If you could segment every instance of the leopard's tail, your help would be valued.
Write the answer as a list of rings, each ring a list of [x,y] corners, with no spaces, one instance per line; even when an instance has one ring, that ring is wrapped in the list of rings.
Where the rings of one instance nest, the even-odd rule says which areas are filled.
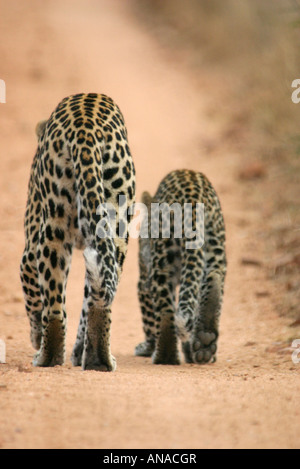
[[[117,257],[117,248],[115,242],[115,234],[113,230],[112,221],[114,218],[111,212],[111,207],[106,201],[101,172],[98,164],[92,164],[84,171],[80,167],[77,173],[75,164],[75,175],[80,174],[76,181],[77,189],[77,205],[79,229],[85,245],[84,256],[86,267],[86,271],[90,286],[90,294],[93,299],[101,303],[106,307],[110,306],[114,298],[116,292],[119,276],[118,265],[116,261]],[[91,156],[96,162],[96,154],[93,153],[99,152],[99,148],[91,149]],[[79,156],[79,161],[86,156],[84,148]]]
[[[109,256],[111,261],[108,265],[107,260],[107,256],[103,257],[92,247],[85,247],[84,254],[87,276],[89,280],[90,288],[90,294],[93,299],[107,308],[109,308],[113,300],[117,289],[118,281],[118,275],[117,270],[115,267],[115,257],[113,253],[114,244],[111,240],[107,249],[111,249]],[[105,241],[106,246],[109,241]]]

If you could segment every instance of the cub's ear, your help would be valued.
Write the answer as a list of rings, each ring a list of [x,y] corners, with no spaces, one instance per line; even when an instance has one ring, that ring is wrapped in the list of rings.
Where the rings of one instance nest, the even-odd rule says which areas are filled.
[[[41,120],[43,121],[39,121],[37,125],[36,124],[35,132],[38,138],[40,138],[44,132],[47,122],[47,120]]]
[[[150,209],[150,205],[152,201],[152,198],[150,194],[146,191],[142,193],[142,195],[141,199],[142,203],[146,205],[148,209],[149,207]]]

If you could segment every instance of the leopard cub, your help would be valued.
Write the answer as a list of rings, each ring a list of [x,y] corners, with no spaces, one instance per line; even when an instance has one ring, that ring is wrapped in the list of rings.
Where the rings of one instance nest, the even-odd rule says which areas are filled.
[[[148,210],[142,221],[139,242],[139,273],[138,292],[142,316],[145,340],[136,347],[135,352],[136,356],[152,356],[153,364],[180,364],[177,342],[179,337],[182,343],[182,349],[186,363],[208,363],[216,360],[217,344],[219,333],[219,320],[222,304],[224,284],[226,273],[225,226],[219,199],[213,187],[204,174],[188,170],[178,170],[170,173],[162,180],[153,198],[146,191],[141,198]],[[174,208],[180,206],[183,211],[186,206],[192,207],[190,219],[191,229],[190,233],[180,231],[175,223],[175,213]],[[204,209],[202,218],[197,218],[197,207],[201,205]],[[157,220],[154,208],[158,209],[158,231],[152,228]],[[203,233],[203,241],[197,243],[196,235],[199,231]],[[166,212],[161,209],[169,206],[169,220],[166,219]],[[190,220],[183,215],[181,220]],[[163,230],[169,227],[169,233]]]

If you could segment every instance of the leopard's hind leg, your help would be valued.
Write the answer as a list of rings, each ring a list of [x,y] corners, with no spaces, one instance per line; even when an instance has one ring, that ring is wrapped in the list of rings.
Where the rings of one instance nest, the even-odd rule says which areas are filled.
[[[38,268],[36,260],[36,248],[31,249],[25,248],[22,258],[20,268],[20,275],[25,302],[25,306],[30,325],[30,338],[33,346],[37,351],[39,348],[41,343],[42,329],[41,323],[42,305],[39,282],[39,277]]]
[[[225,237],[223,220],[219,214],[219,223],[216,224],[217,228],[216,233],[210,235],[209,241],[205,243],[205,270],[199,298],[199,307],[195,318],[191,342],[190,343],[192,361],[196,363],[202,363],[215,362],[217,357],[217,347],[219,335],[219,320],[223,301],[224,285],[226,275],[227,265],[225,246]]]
[[[90,289],[89,280],[86,273],[84,288],[84,296],[81,314],[77,333],[76,340],[72,353],[71,360],[73,366],[82,366],[82,357],[84,344],[84,340],[87,323],[88,304],[90,293]]]
[[[151,286],[151,292],[153,300],[153,307],[154,311],[156,332],[155,349],[152,358],[153,364],[169,364],[176,365],[180,364],[180,360],[178,352],[177,336],[175,322],[175,305],[176,277],[173,264],[168,257],[168,251],[165,247],[169,240],[161,239],[153,240],[152,251],[152,259],[153,263],[150,282]]]
[[[60,239],[55,239],[55,233],[61,237],[61,231],[53,225],[50,232],[49,224],[46,230],[41,229],[38,250],[38,262],[37,260],[41,300],[43,306],[41,317],[41,338],[40,347],[34,358],[33,363],[36,366],[48,366],[63,365],[65,357],[65,339],[67,320],[65,305],[65,293],[72,251],[72,243],[67,240],[67,231],[64,236],[64,240]]]
[[[84,340],[82,354],[82,368],[85,370],[114,371],[116,367],[116,362],[111,353],[110,346],[111,310],[111,305],[115,296],[118,282],[118,278],[114,263],[116,262],[114,253],[115,253],[114,243],[113,239],[103,239],[101,244],[107,246],[105,249],[107,254],[101,257],[94,248],[87,247],[84,252],[88,282],[87,287],[87,295],[86,302],[87,306],[86,323],[84,333]],[[74,346],[79,351],[78,347],[82,338]]]
[[[201,294],[199,313],[195,319],[193,330],[191,344],[190,342],[192,361],[196,363],[206,363],[216,361],[217,344],[219,335],[219,319],[222,305],[224,281],[224,273],[219,270],[214,270],[208,274],[208,275],[202,289]]]
[[[155,318],[153,308],[153,304],[152,297],[149,286],[145,280],[146,279],[140,279],[138,283],[138,294],[141,311],[142,313],[143,329],[145,336],[145,340],[137,345],[135,348],[135,355],[138,356],[151,357],[154,351],[155,347]]]
[[[202,249],[193,249],[189,250],[185,250],[183,258],[180,279],[179,299],[176,317],[176,323],[178,335],[182,342],[182,349],[186,362],[190,363],[194,361],[191,352],[191,341],[195,318],[198,310],[199,310],[201,285],[203,281],[205,261],[204,260],[204,254]]]

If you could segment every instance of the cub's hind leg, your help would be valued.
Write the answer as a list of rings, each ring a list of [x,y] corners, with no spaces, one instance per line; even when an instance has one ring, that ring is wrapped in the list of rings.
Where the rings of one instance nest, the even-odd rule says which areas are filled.
[[[204,255],[202,250],[193,249],[184,251],[182,267],[180,278],[180,283],[178,309],[176,316],[176,322],[178,334],[182,342],[182,349],[186,363],[191,363],[194,361],[191,348],[191,342],[193,329],[194,325],[195,317],[199,309],[201,285],[203,280],[204,262]]]
[[[151,290],[153,301],[155,320],[156,334],[155,349],[152,358],[153,364],[167,364],[178,365],[180,362],[178,351],[177,336],[175,324],[175,300],[176,278],[173,265],[168,258],[164,239],[158,239],[153,243],[152,258],[153,262],[152,271],[150,275]]]
[[[216,361],[217,344],[219,333],[219,320],[222,304],[225,273],[221,270],[214,270],[208,273],[201,291],[200,309],[200,313],[196,316],[192,335],[191,346],[192,361],[196,363],[206,363]]]
[[[155,347],[155,317],[154,315],[152,298],[146,280],[142,279],[138,282],[138,294],[141,311],[142,313],[143,329],[145,336],[145,341],[138,344],[135,348],[135,355],[138,356],[151,357],[154,351]]]

